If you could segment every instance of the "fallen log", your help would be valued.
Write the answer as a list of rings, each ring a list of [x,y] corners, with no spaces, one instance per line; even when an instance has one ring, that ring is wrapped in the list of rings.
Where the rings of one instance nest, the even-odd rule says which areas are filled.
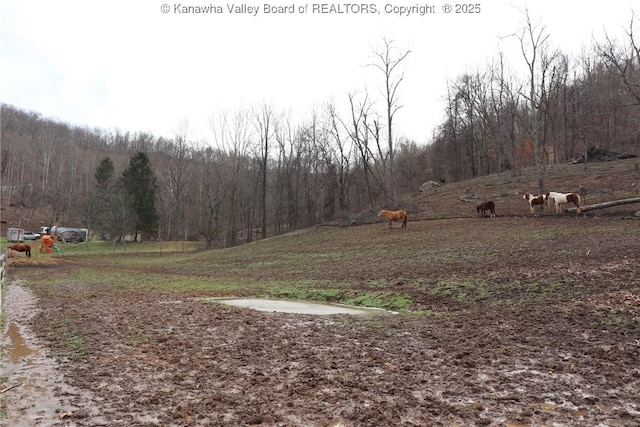
[[[584,212],[592,210],[605,208],[620,205],[636,203],[640,203],[640,197],[634,197],[636,198],[631,198],[611,201],[590,205],[581,206],[580,211]],[[577,212],[577,208],[573,207],[565,209],[566,212],[574,213]]]

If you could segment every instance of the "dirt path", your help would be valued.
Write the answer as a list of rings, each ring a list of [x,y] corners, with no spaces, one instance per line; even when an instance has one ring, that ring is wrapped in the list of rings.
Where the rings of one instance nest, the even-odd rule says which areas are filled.
[[[69,399],[72,397],[87,408],[94,406],[89,398],[79,398],[83,395],[67,384],[57,362],[52,358],[47,356],[45,350],[29,326],[29,321],[39,313],[33,292],[14,281],[7,286],[7,291],[4,296],[7,317],[6,322],[7,327],[2,336],[1,344],[5,351],[2,367],[2,375],[8,377],[9,380],[1,396],[7,400],[7,418],[0,421],[2,426],[11,427],[54,426],[77,426],[75,422],[66,419],[79,410],[78,406],[72,405]]]

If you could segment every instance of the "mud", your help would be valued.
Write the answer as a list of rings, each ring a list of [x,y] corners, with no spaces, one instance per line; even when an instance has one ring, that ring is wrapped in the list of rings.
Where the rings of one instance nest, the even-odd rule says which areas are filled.
[[[174,292],[122,290],[109,283],[89,286],[70,273],[71,269],[114,268],[88,256],[60,269],[47,268],[44,285],[25,287],[15,280],[8,286],[6,346],[10,349],[3,363],[11,386],[29,380],[2,394],[10,402],[6,426],[342,426],[640,426],[640,276],[639,223],[634,221],[572,219],[511,218],[412,222],[407,229],[389,230],[372,226],[338,232],[320,231],[315,245],[348,247],[349,242],[371,241],[373,245],[396,245],[413,256],[346,260],[337,268],[301,265],[293,273],[340,283],[369,283],[384,277],[387,290],[412,296],[412,313],[385,316],[319,315],[256,311],[204,301],[212,292]],[[41,269],[24,267],[11,270],[13,279],[42,277]],[[82,338],[82,347],[71,353],[74,336]],[[273,279],[279,272],[265,268],[261,272]],[[527,234],[540,237],[535,241],[514,238]],[[20,352],[19,362],[12,361],[12,351]],[[579,246],[568,236],[581,236]]]
[[[2,375],[10,378],[2,392],[7,399],[7,410],[6,419],[0,419],[0,424],[7,427],[63,425],[68,426],[76,426],[76,422],[65,422],[66,418],[79,411],[80,407],[70,404],[69,396],[79,396],[78,403],[90,406],[90,399],[80,397],[89,393],[81,392],[68,384],[69,380],[64,377],[56,360],[46,354],[45,346],[35,335],[29,326],[30,320],[38,314],[36,299],[31,291],[15,282],[8,286],[4,298],[7,309],[7,329],[3,335],[1,343],[5,352],[2,367]]]

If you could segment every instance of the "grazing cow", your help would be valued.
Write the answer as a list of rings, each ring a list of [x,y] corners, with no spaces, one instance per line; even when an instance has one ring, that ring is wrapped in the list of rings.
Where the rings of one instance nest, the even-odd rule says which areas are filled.
[[[476,209],[479,214],[483,217],[485,217],[485,213],[486,211],[490,211],[490,217],[495,217],[495,203],[492,201],[485,201],[477,206]]]
[[[581,213],[580,206],[580,195],[574,192],[570,193],[548,192],[546,196],[548,203],[552,202],[555,203],[555,207],[556,213],[562,213],[562,205],[569,203],[573,203],[576,207],[577,213]]]
[[[534,208],[539,205],[543,207],[544,210],[545,197],[546,196],[542,194],[540,195],[534,195],[527,193],[529,192],[524,192],[523,195],[523,199],[528,201],[530,208],[530,213],[533,214],[534,212]]]

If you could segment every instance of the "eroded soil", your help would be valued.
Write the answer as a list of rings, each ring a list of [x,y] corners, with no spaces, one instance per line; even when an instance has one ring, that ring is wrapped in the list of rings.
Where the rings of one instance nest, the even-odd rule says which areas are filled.
[[[114,291],[113,286],[91,286],[69,279],[71,269],[103,266],[87,256],[59,266],[23,266],[11,268],[7,305],[7,325],[18,325],[26,343],[53,358],[44,364],[52,368],[42,393],[48,403],[32,398],[34,391],[23,384],[2,394],[10,403],[6,425],[103,426],[623,426],[640,425],[640,221],[568,215],[563,217],[504,217],[410,222],[406,230],[389,230],[379,224],[347,229],[351,241],[396,247],[401,255],[336,266],[317,264],[317,276],[339,282],[386,283],[388,291],[411,296],[413,314],[363,316],[341,315],[323,316],[262,312],[202,302],[216,292],[156,292]],[[46,274],[51,284],[23,287],[21,281]],[[21,368],[4,361],[3,370],[8,366],[9,385],[14,384]],[[318,230],[318,246],[329,244],[333,231]],[[82,339],[76,355],[67,351],[74,338]],[[434,230],[450,230],[446,238]]]

